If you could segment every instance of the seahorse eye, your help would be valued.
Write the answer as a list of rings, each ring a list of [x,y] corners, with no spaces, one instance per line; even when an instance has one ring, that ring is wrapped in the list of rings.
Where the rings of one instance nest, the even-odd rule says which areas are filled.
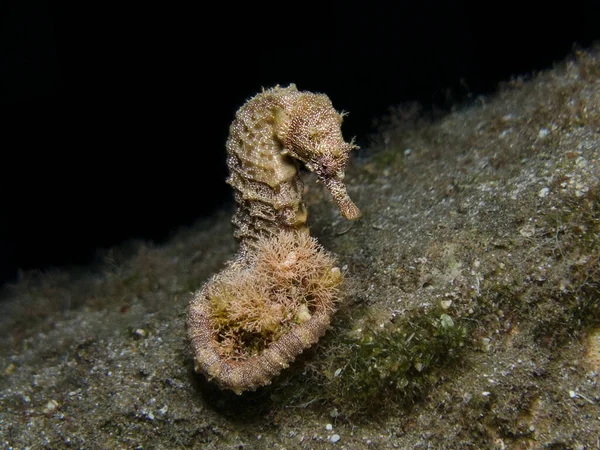
[[[335,161],[331,158],[323,158],[320,162],[320,168],[319,172],[320,172],[322,176],[329,177],[331,176],[337,171]]]

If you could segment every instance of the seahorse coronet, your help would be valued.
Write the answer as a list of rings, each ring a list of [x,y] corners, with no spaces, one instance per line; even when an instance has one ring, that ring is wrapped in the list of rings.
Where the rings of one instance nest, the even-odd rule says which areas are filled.
[[[337,113],[327,95],[300,91],[292,84],[286,88],[278,86],[265,90],[246,101],[238,111],[230,127],[226,145],[229,174],[227,181],[233,188],[238,208],[233,217],[234,233],[240,244],[238,255],[219,273],[211,278],[193,297],[188,312],[188,332],[195,355],[195,369],[224,389],[229,389],[239,394],[268,384],[301,353],[316,342],[327,330],[337,302],[343,277],[339,268],[335,267],[335,258],[323,249],[308,233],[307,210],[302,198],[304,184],[298,172],[300,164],[313,172],[329,191],[344,217],[358,219],[360,212],[348,195],[343,180],[350,151],[355,148],[354,141],[345,142],[340,128],[346,113]]]

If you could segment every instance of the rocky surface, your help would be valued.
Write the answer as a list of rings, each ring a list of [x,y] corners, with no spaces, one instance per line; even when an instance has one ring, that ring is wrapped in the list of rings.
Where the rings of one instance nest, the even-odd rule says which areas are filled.
[[[101,267],[41,274],[25,274],[18,283],[5,289],[0,307],[0,442],[5,449],[104,448],[203,449],[254,448],[595,448],[600,434],[600,266],[600,51],[579,52],[559,67],[528,80],[513,79],[494,96],[435,120],[425,120],[407,108],[394,110],[371,145],[356,155],[345,182],[364,216],[354,224],[343,220],[323,187],[307,180],[310,232],[340,259],[350,278],[345,301],[329,334],[269,386],[241,396],[220,391],[193,372],[192,354],[185,333],[185,313],[191,295],[235,253],[229,209],[176,234],[164,245],[136,243],[109,251]]]

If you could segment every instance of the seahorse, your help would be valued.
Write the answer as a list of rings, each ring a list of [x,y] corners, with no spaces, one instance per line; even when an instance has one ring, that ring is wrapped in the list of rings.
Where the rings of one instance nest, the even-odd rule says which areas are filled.
[[[195,370],[215,381],[221,388],[230,389],[239,394],[267,384],[301,352],[316,343],[329,326],[343,277],[333,258],[309,234],[307,224],[307,210],[302,198],[303,184],[298,172],[300,163],[315,174],[330,192],[342,215],[348,219],[358,219],[360,212],[347,193],[343,180],[350,153],[356,146],[343,140],[341,129],[344,113],[337,113],[327,95],[300,91],[292,84],[286,88],[277,86],[262,92],[248,100],[238,111],[231,127],[226,145],[229,174],[227,182],[233,187],[238,208],[233,217],[234,235],[239,241],[239,252],[223,271],[211,278],[193,297],[188,313],[188,332],[195,355]]]
[[[251,99],[239,109],[230,128],[230,134],[226,144],[228,156],[227,161],[230,175],[227,181],[235,190],[235,198],[239,208],[232,221],[238,230],[234,233],[239,240],[243,252],[250,241],[282,229],[306,231],[307,211],[302,199],[303,183],[298,174],[298,161],[317,176],[331,193],[341,212],[347,219],[356,219],[361,214],[350,198],[342,181],[350,150],[356,147],[353,143],[345,143],[340,128],[344,115],[335,111],[330,100],[326,95],[298,91],[293,84],[286,88],[278,87],[265,91]]]

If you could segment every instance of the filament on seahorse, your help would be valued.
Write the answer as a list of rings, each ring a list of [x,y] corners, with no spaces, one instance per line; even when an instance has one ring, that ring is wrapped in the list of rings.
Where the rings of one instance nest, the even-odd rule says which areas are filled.
[[[361,214],[348,195],[343,180],[349,153],[356,145],[344,141],[340,127],[344,116],[335,110],[326,95],[298,91],[293,84],[286,88],[276,87],[262,92],[249,100],[238,110],[227,141],[227,163],[231,174],[227,181],[234,189],[238,208],[232,220],[240,247],[238,255],[225,269],[210,280],[195,295],[190,305],[188,320],[188,331],[196,357],[196,370],[205,374],[220,386],[240,393],[267,384],[302,351],[315,343],[328,327],[338,299],[342,276],[333,259],[308,233],[306,207],[302,199],[303,183],[297,171],[300,163],[313,172],[329,191],[344,217],[355,220]]]

